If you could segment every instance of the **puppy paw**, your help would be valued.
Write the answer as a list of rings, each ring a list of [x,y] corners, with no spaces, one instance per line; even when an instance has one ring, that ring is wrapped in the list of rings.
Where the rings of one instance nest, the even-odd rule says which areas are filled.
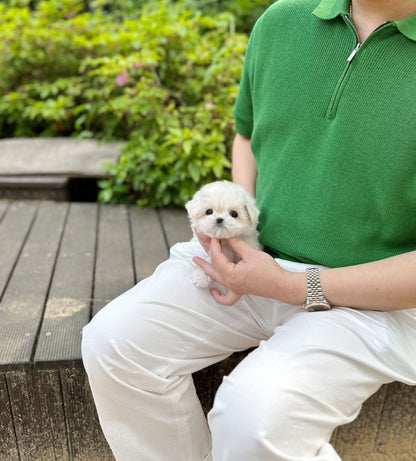
[[[191,275],[191,279],[194,285],[201,288],[207,288],[210,284],[212,280],[202,269],[198,268]]]

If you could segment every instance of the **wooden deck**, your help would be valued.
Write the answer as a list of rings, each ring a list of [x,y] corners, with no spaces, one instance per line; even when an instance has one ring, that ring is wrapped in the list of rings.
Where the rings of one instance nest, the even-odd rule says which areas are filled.
[[[95,204],[43,203],[24,202],[18,203],[3,201],[0,205],[0,248],[1,260],[0,275],[1,313],[0,334],[2,345],[0,362],[4,371],[10,363],[15,370],[18,364],[21,369],[47,366],[49,362],[79,360],[80,330],[103,305],[151,273],[156,265],[168,256],[168,247],[178,240],[189,238],[190,232],[185,213],[174,211],[139,210],[122,206],[99,206]]]
[[[81,329],[103,305],[153,271],[156,265],[168,256],[168,248],[176,241],[190,238],[190,230],[185,213],[173,210],[140,210],[124,206],[102,206],[87,203],[19,202],[0,201],[0,336],[1,340],[0,359],[0,461],[28,460],[96,460],[112,459],[98,426],[80,356]]]
[[[0,461],[107,461],[114,460],[100,430],[80,355],[81,329],[99,309],[112,299],[151,273],[159,262],[167,258],[169,247],[178,241],[187,240],[191,234],[185,213],[179,210],[138,210],[132,207],[100,205],[90,203],[16,202],[4,200],[0,204]],[[394,383],[383,387],[365,405],[363,412],[355,422],[336,430],[332,440],[344,461],[416,461],[416,396],[414,388]],[[237,355],[221,363],[197,373],[194,377],[205,411],[210,408],[214,394],[224,374],[229,372],[242,357]]]

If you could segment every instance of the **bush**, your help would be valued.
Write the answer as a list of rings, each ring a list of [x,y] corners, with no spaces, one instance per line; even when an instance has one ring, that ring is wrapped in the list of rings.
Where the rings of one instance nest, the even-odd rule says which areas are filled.
[[[229,13],[211,15],[214,11],[208,2],[201,2],[204,13],[196,9],[194,0],[138,2],[126,0],[121,2],[66,0],[45,0],[37,2],[35,10],[31,11],[32,2],[9,0],[9,6],[0,3],[0,126],[2,136],[50,136],[65,135],[127,140],[126,146],[118,163],[107,166],[111,178],[100,181],[100,200],[107,202],[120,202],[154,206],[182,205],[201,184],[217,179],[229,177],[230,162],[228,156],[233,135],[232,113],[248,35],[235,32],[234,16]],[[132,7],[144,3],[139,11]],[[234,2],[242,6],[246,2]]]
[[[194,5],[193,8],[198,8],[206,14],[214,15],[222,11],[226,11],[232,13],[236,19],[236,29],[241,32],[248,33],[250,32],[255,22],[258,18],[265,10],[269,6],[276,1],[254,0],[189,0],[189,3]]]
[[[226,16],[211,18],[192,15],[186,10],[165,9],[153,11],[146,9],[140,20],[143,28],[143,40],[149,40],[145,50],[134,60],[129,55],[124,62],[119,60],[118,77],[124,89],[118,98],[112,99],[106,113],[120,113],[131,128],[127,145],[118,163],[110,167],[111,179],[99,182],[102,189],[100,198],[105,201],[135,201],[140,205],[162,206],[183,204],[201,184],[219,178],[229,177],[230,162],[227,155],[233,134],[232,117],[232,107],[235,98],[247,40],[245,36],[230,33],[232,17]],[[102,75],[114,68],[115,64],[106,58],[105,62],[89,63],[92,67],[98,63],[98,74]]]

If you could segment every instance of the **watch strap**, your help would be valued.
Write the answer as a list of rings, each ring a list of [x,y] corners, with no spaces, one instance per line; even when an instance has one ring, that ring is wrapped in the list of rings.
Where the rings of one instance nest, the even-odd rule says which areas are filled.
[[[320,281],[319,268],[313,267],[311,268],[307,268],[306,272],[307,286],[307,296],[306,301],[303,306],[304,309],[308,311],[322,311],[331,309],[331,306],[323,294]]]

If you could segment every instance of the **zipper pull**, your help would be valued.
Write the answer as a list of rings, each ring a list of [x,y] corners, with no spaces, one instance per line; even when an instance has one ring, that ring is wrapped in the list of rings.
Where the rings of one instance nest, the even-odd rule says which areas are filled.
[[[361,44],[359,41],[347,59],[348,62],[351,62],[359,49],[361,45]]]

